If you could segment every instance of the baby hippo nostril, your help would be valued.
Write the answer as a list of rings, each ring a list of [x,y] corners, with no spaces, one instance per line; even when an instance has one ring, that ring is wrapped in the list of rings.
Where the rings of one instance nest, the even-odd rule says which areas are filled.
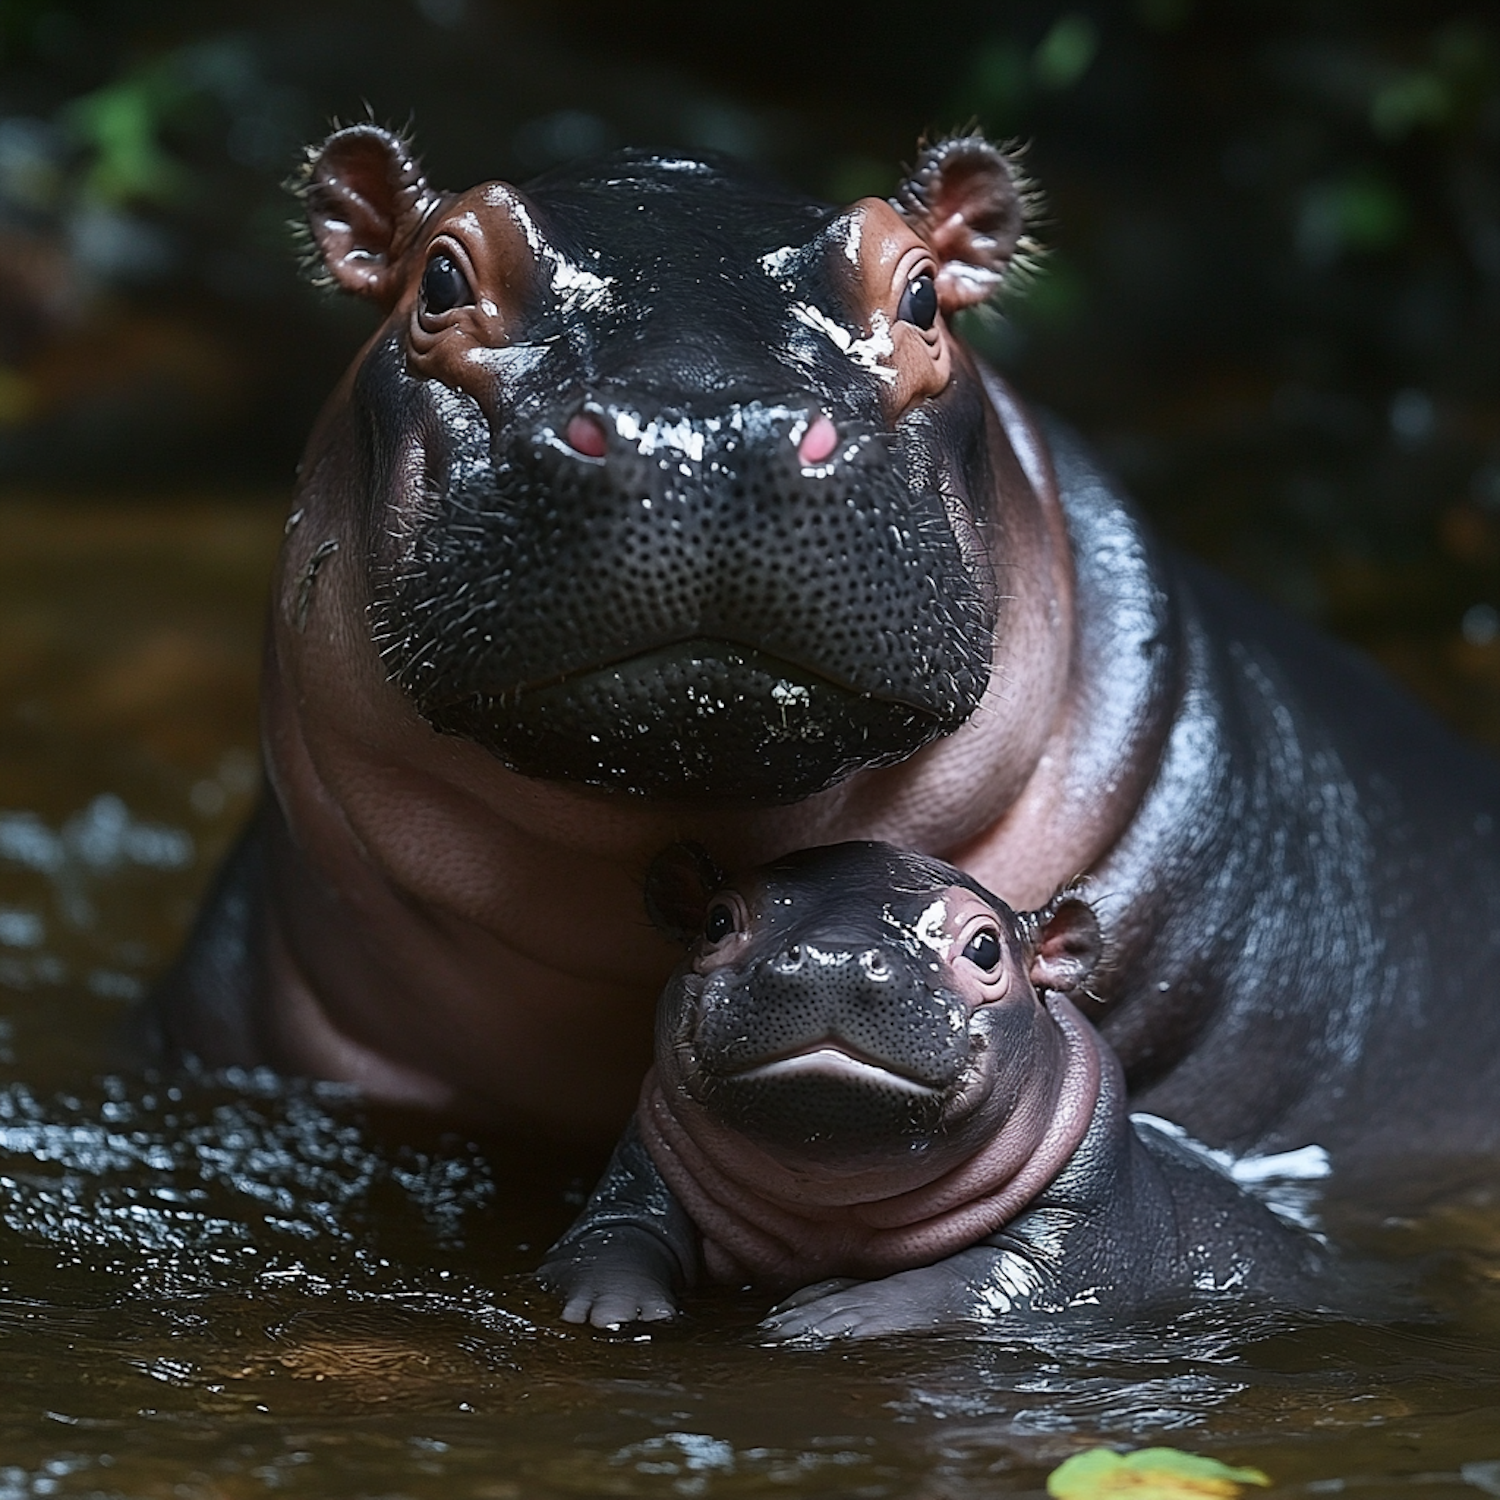
[[[804,952],[802,946],[798,944],[793,944],[783,951],[774,961],[772,966],[776,971],[788,974],[797,972],[802,966],[804,958]]]
[[[606,452],[606,433],[603,425],[597,418],[586,412],[579,412],[571,418],[564,432],[564,440],[581,455],[592,458],[603,458]]]
[[[888,981],[891,977],[891,970],[882,951],[877,948],[871,948],[860,955],[860,964],[866,976],[872,980],[880,982]]]
[[[798,449],[799,459],[803,465],[810,466],[822,464],[832,455],[838,440],[837,432],[831,420],[825,415],[820,414],[800,440]]]

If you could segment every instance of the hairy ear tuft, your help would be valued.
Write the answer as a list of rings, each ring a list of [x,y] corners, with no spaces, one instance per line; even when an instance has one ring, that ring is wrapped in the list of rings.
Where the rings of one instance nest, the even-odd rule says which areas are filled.
[[[931,246],[940,266],[935,285],[943,311],[950,313],[984,302],[1014,273],[1028,270],[1042,249],[1030,232],[1041,207],[1038,193],[1020,169],[1020,147],[998,147],[978,134],[964,134],[923,145],[917,163],[890,202]]]
[[[304,202],[317,279],[390,308],[401,294],[398,263],[441,196],[430,188],[407,139],[374,123],[362,123],[334,130],[320,145],[309,148],[304,166],[291,188]]]
[[[1024,915],[1021,920],[1030,953],[1030,977],[1034,987],[1069,994],[1081,991],[1098,968],[1103,955],[1104,942],[1101,927],[1093,907],[1082,898],[1076,885],[1062,889],[1044,908]]]

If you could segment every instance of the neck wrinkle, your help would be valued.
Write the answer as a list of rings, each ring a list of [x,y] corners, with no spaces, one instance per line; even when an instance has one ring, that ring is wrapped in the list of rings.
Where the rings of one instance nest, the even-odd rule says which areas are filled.
[[[1015,1115],[972,1157],[933,1182],[899,1194],[848,1205],[795,1202],[736,1178],[677,1114],[654,1066],[644,1079],[637,1114],[638,1124],[651,1158],[705,1237],[705,1262],[718,1279],[737,1278],[742,1272],[757,1281],[793,1287],[834,1275],[881,1276],[933,1262],[984,1239],[1008,1223],[1056,1179],[1083,1140],[1100,1100],[1103,1043],[1065,996],[1048,994],[1044,1002],[1063,1036],[1065,1059],[1063,1073],[1039,1139],[1017,1164],[1015,1135],[1031,1125],[1016,1126]]]

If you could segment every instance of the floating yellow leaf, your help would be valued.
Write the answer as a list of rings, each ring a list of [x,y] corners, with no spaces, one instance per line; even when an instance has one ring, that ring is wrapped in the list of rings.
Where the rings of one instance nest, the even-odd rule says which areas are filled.
[[[1230,1467],[1217,1460],[1158,1446],[1123,1455],[1102,1447],[1074,1455],[1057,1468],[1048,1479],[1047,1492],[1056,1500],[1111,1500],[1122,1496],[1132,1500],[1191,1500],[1195,1497],[1223,1497],[1228,1500],[1240,1495],[1246,1485],[1268,1485],[1270,1479],[1258,1469]]]

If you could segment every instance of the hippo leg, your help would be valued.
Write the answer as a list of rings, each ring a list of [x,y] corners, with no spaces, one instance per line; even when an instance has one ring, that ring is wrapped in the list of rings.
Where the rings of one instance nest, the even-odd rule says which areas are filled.
[[[925,1332],[968,1324],[1016,1324],[1080,1309],[1133,1317],[1207,1293],[1257,1294],[1300,1305],[1316,1305],[1326,1294],[1324,1253],[1315,1239],[1281,1220],[1202,1155],[1159,1131],[1127,1119],[1118,1065],[1110,1061],[1091,1128],[1068,1166],[1025,1212],[985,1241],[936,1263],[867,1282],[823,1282],[804,1289],[779,1305],[761,1327],[769,1342]]]
[[[632,1119],[603,1176],[574,1225],[550,1249],[538,1276],[564,1300],[563,1320],[602,1328],[674,1318],[679,1291],[694,1279],[698,1258],[698,1236],[695,1227],[656,1169]]]
[[[962,1251],[937,1263],[865,1282],[835,1280],[806,1287],[781,1303],[759,1326],[767,1342],[877,1336],[948,1329],[966,1323],[994,1321],[1020,1306],[1038,1288],[1038,1267],[1015,1251],[984,1244]]]
[[[188,1056],[209,1067],[254,1066],[270,1060],[259,1022],[264,984],[262,953],[265,869],[265,802],[231,849],[202,905],[188,939],[172,968],[161,978],[127,1023],[126,1041],[134,1054],[152,1060]]]

